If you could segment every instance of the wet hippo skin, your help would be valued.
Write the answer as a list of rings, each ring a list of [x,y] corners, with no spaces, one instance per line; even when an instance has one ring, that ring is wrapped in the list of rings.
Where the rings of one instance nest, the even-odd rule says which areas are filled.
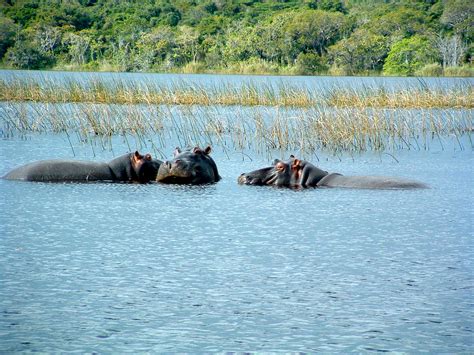
[[[190,184],[194,185],[211,183],[215,183],[221,179],[216,164],[210,155],[211,147],[207,146],[204,150],[198,147],[192,149],[183,151],[179,148],[175,148],[173,160],[163,162],[160,167],[156,179],[158,182],[172,184]]]
[[[427,184],[413,180],[402,178],[386,176],[347,176],[337,173],[329,173],[304,160],[300,160],[291,155],[290,160],[284,161],[276,159],[273,163],[273,166],[255,170],[248,173],[241,174],[238,179],[238,184],[255,185],[269,185],[283,187],[293,187],[297,188],[316,187],[339,187],[350,188],[373,189],[402,189],[427,188]]]
[[[155,180],[161,161],[153,158],[150,154],[141,155],[137,150],[135,153],[129,153],[118,157],[108,162],[99,162],[72,160],[45,160],[33,162],[18,167],[6,174],[3,178],[9,180],[37,181],[42,182],[77,182],[100,181],[123,182],[131,182],[146,183]]]

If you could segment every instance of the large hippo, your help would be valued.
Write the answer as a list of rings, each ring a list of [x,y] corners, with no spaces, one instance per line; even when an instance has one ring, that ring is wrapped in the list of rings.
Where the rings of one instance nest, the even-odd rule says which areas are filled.
[[[146,183],[155,180],[161,161],[153,158],[150,154],[141,155],[137,150],[135,153],[129,153],[118,157],[108,162],[100,162],[69,160],[45,160],[34,162],[20,166],[7,173],[3,178],[10,180],[39,181],[46,182],[77,182],[100,181],[123,182],[131,182]]]
[[[286,161],[276,159],[273,163],[273,166],[260,169],[247,173],[241,174],[238,179],[239,184],[256,185],[268,185],[284,187],[306,188],[307,187],[339,187],[369,189],[400,189],[427,188],[426,184],[416,181],[402,178],[381,176],[347,176],[337,173],[330,173],[320,169],[309,162],[290,156],[290,159]]]
[[[222,179],[220,178],[216,164],[210,155],[211,147],[208,146],[204,149],[197,147],[190,150],[182,151],[180,148],[176,148],[173,159],[169,161],[166,161],[160,166],[156,180],[161,183],[178,184],[201,184],[214,183]]]

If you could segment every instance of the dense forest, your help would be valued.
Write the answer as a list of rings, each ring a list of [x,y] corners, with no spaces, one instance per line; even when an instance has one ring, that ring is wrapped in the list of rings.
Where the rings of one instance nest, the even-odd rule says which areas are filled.
[[[205,72],[243,73],[359,75],[473,75],[474,2],[465,0],[201,0],[0,0],[0,61],[5,68],[198,73]]]

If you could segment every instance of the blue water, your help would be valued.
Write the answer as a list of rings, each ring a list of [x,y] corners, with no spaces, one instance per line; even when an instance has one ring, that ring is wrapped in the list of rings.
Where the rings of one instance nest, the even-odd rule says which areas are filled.
[[[374,351],[450,353],[474,353],[473,154],[466,136],[461,147],[454,138],[445,138],[443,146],[432,142],[429,150],[407,150],[334,156],[321,151],[311,160],[324,169],[350,175],[376,174],[400,176],[424,181],[432,188],[419,190],[386,190],[316,189],[298,190],[244,186],[235,183],[239,174],[267,165],[272,160],[248,149],[243,153],[216,144],[212,153],[223,179],[218,184],[197,187],[185,186],[118,184],[58,184],[0,181],[0,352],[190,352],[235,351],[369,352]],[[113,151],[67,138],[64,134],[30,134],[0,139],[0,176],[18,164],[55,157],[106,161],[129,150],[129,145],[144,152],[151,149],[114,136]],[[166,153],[170,158],[176,142],[170,141]],[[274,152],[274,157],[283,157],[292,152]]]
[[[217,88],[222,87],[239,87],[243,85],[248,85],[267,88],[271,87],[277,89],[282,86],[299,87],[307,88],[311,91],[324,91],[344,88],[350,90],[382,89],[390,91],[395,91],[411,89],[428,89],[433,90],[456,89],[465,89],[474,85],[474,78],[403,77],[340,77],[324,76],[320,77],[304,76],[279,76],[257,75],[223,75],[201,74],[159,74],[143,73],[81,72],[0,70],[0,79],[8,81],[27,78],[32,81],[53,83],[74,81],[86,85],[90,82],[104,82],[129,84],[135,87],[143,85],[150,86],[156,84],[160,86],[199,87]]]

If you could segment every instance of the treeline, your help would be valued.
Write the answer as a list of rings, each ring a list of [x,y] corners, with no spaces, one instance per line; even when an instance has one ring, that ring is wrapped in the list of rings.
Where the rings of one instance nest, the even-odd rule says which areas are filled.
[[[0,0],[0,59],[4,67],[27,69],[48,69],[183,72],[203,72],[358,75],[376,74],[397,75],[473,75],[474,4],[465,0],[283,0],[275,1],[253,0]]]

